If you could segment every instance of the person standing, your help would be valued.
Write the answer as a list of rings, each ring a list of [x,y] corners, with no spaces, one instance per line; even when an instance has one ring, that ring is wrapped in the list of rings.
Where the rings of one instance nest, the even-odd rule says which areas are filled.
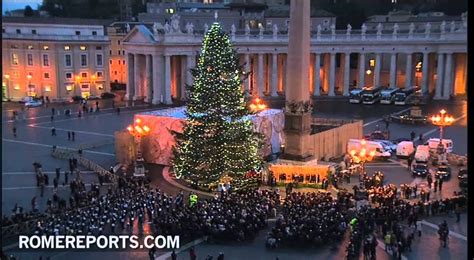
[[[423,134],[421,133],[420,132],[419,137],[420,144],[423,144]]]
[[[442,189],[443,183],[443,178],[440,178],[439,181],[439,190],[441,193]]]
[[[434,185],[434,192],[437,192],[438,186],[438,179],[439,178],[435,177],[434,183],[433,187]]]
[[[58,179],[59,181],[60,177],[60,169],[58,166],[55,170],[57,180]]]
[[[118,116],[119,114],[120,116],[120,107],[117,107],[116,111]]]
[[[55,177],[53,180],[54,189],[57,189],[58,187],[58,179]]]
[[[173,250],[171,255],[171,259],[173,260],[177,260],[177,255],[174,249]]]
[[[412,142],[415,138],[416,134],[413,130],[410,135],[411,139]]]
[[[69,131],[67,132],[68,140],[69,142],[71,139],[71,132]]]
[[[54,126],[51,128],[51,132],[52,136],[57,136],[55,127]]]
[[[65,171],[65,180],[64,185],[68,185],[68,178],[69,172],[67,171]]]
[[[72,141],[75,141],[75,133],[73,130],[71,133],[72,139]]]
[[[459,223],[460,221],[461,208],[458,203],[457,205],[456,203],[455,207],[456,223]]]
[[[220,252],[217,258],[217,260],[224,260],[224,254],[221,252]]]
[[[432,183],[432,177],[430,173],[428,173],[427,175],[427,179],[428,187],[430,190],[432,186],[431,187]]]
[[[13,136],[16,137],[17,137],[17,130],[16,126],[13,126],[12,132],[13,130]]]
[[[190,260],[196,260],[197,258],[197,257],[194,246],[190,248],[189,252]]]

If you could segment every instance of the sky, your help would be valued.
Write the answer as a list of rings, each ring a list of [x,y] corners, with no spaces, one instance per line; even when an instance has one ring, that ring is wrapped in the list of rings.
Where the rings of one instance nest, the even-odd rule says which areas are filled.
[[[30,5],[33,9],[37,9],[37,5],[42,3],[42,0],[2,0],[2,14],[6,13],[4,12],[6,11],[18,9],[23,9],[25,6]]]

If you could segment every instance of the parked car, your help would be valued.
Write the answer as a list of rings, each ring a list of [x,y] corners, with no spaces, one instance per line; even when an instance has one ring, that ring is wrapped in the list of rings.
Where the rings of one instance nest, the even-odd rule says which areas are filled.
[[[87,98],[87,100],[96,100],[101,99],[101,97],[94,95],[89,95]]]
[[[34,99],[29,101],[28,100],[25,104],[25,107],[38,107],[43,105],[43,104],[42,100],[38,99]]]
[[[460,187],[464,187],[467,188],[468,181],[467,170],[468,169],[463,168],[461,169],[460,169],[458,173],[459,185]]]
[[[435,175],[436,175],[437,178],[447,179],[448,178],[451,176],[451,168],[447,165],[439,165]]]
[[[69,100],[69,102],[78,102],[83,100],[85,99],[81,96],[76,95],[76,96],[71,97]]]
[[[397,145],[388,140],[373,140],[373,141],[381,143],[384,148],[386,151],[390,151],[392,153],[396,152],[396,149]]]
[[[110,99],[115,98],[116,95],[113,93],[107,92],[102,93],[100,96],[102,99]]]
[[[427,164],[418,163],[420,164],[415,164],[412,169],[412,172],[414,177],[426,177],[429,171]]]

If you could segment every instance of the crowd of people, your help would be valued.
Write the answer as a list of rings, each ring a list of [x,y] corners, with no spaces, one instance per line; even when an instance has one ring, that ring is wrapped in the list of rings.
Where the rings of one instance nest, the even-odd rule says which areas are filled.
[[[343,196],[340,200],[332,198],[331,193],[307,193],[293,192],[287,196],[282,206],[281,213],[277,218],[275,226],[268,235],[267,240],[267,246],[272,248],[277,247],[283,244],[288,245],[307,246],[312,245],[329,244],[340,240],[345,232],[346,226],[346,222],[345,213],[349,207]]]

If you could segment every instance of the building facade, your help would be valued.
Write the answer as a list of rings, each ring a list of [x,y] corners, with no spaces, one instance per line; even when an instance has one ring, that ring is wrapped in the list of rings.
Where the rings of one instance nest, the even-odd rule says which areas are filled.
[[[465,94],[467,87],[467,19],[446,28],[428,28],[407,32],[362,29],[357,30],[350,28],[340,31],[333,29],[326,31],[319,30],[311,36],[311,64],[308,74],[310,81],[308,91],[314,96],[348,96],[351,87],[381,86],[394,86],[400,88],[411,88],[417,84],[424,93],[433,95],[434,99],[448,99],[452,96]],[[192,84],[193,78],[188,69],[195,67],[201,45],[203,35],[192,30],[183,30],[177,16],[170,22],[170,26],[165,31],[156,26],[137,25],[122,39],[126,54],[128,76],[126,99],[143,99],[147,102],[171,104],[173,99],[186,99],[185,84]],[[286,89],[292,86],[285,86],[286,58],[288,43],[288,35],[284,32],[262,30],[258,32],[229,31],[229,33],[242,63],[250,73],[242,87],[249,95],[274,97],[284,95]]]
[[[12,17],[2,17],[2,89],[4,96],[13,101],[19,100],[27,96],[46,97],[53,101],[62,101],[74,96],[82,96],[97,95],[110,90],[109,67],[109,39],[105,34],[105,26],[106,22],[98,20],[86,20],[82,19],[26,17],[22,18]]]

